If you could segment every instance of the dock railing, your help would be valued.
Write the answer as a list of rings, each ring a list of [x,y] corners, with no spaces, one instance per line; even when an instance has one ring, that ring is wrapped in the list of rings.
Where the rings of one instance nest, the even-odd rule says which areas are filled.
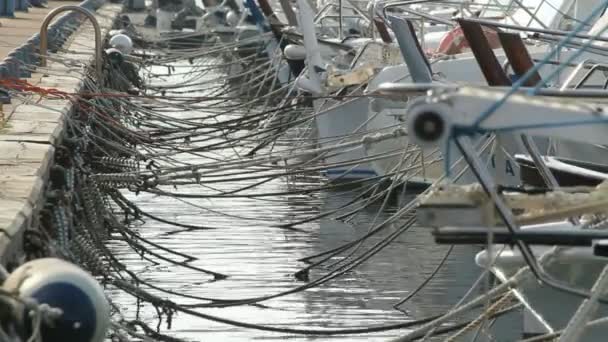
[[[40,57],[39,48],[41,41],[40,33],[36,33],[18,47],[12,50],[0,63],[0,79],[7,78],[26,78],[31,76],[34,67],[40,65]],[[72,11],[63,15],[48,27],[48,44],[49,50],[54,51],[66,41],[77,28],[76,23],[83,14],[79,12]],[[102,6],[106,0],[85,0],[77,6],[92,11]],[[0,0],[1,3],[8,2],[7,0]]]

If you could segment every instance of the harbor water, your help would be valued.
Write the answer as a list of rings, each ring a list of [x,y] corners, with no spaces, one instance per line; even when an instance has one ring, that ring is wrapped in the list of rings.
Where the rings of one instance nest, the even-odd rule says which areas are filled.
[[[182,228],[149,220],[133,225],[134,231],[153,242],[197,258],[187,264],[228,275],[227,279],[213,281],[211,276],[183,267],[166,263],[154,263],[135,253],[120,239],[110,240],[109,247],[114,254],[142,279],[161,288],[182,294],[174,295],[144,287],[148,291],[181,304],[192,305],[199,312],[246,323],[302,329],[333,329],[360,328],[402,323],[443,313],[460,300],[482,271],[472,262],[480,247],[435,245],[429,228],[414,226],[400,235],[388,246],[354,269],[320,286],[262,302],[258,305],[245,305],[223,308],[196,308],[196,304],[205,302],[186,297],[191,296],[221,299],[241,299],[271,295],[307,284],[293,275],[306,266],[300,259],[326,251],[363,236],[372,226],[385,220],[413,195],[397,196],[384,205],[379,201],[345,220],[326,218],[298,225],[292,230],[279,225],[304,219],[346,204],[361,192],[357,187],[317,190],[326,181],[320,173],[275,178],[260,185],[260,179],[240,180],[226,179],[219,183],[168,187],[164,190],[198,195],[224,193],[251,186],[248,190],[237,193],[251,195],[273,193],[280,195],[256,197],[229,195],[206,198],[177,198],[142,192],[138,194],[125,192],[144,212],[179,223],[203,226],[210,229]],[[162,333],[192,341],[300,340],[385,341],[408,331],[402,329],[370,334],[327,336],[290,335],[231,326],[177,313],[171,320],[171,330],[165,321],[159,326]],[[138,318],[154,327],[158,321],[158,312],[149,306],[137,310],[137,301],[120,290],[110,293],[114,302],[128,319]],[[521,312],[516,312],[499,319],[494,328],[501,330],[500,341],[514,340],[521,332]],[[174,162],[203,163],[215,158],[231,157],[244,152],[238,148],[228,148],[211,153],[177,154]],[[353,250],[355,255],[359,255],[397,229],[402,222],[398,221]],[[151,84],[179,83],[187,74],[188,62],[179,62],[174,75],[151,80]],[[434,272],[449,251],[445,263],[425,286],[397,309],[392,306],[421,286]],[[182,118],[205,117],[205,111],[186,112],[169,110],[164,114]],[[328,268],[314,269],[308,274],[311,281],[329,272]],[[205,79],[214,80],[223,75],[214,72],[203,75]],[[345,253],[330,262],[337,263],[349,253]],[[206,91],[202,90],[189,96],[204,95]],[[229,113],[235,116],[243,113]]]
[[[0,341],[88,342],[293,341],[470,342],[604,341],[608,311],[603,295],[608,287],[607,242],[608,144],[602,125],[608,119],[606,58],[607,5],[592,2],[471,2],[391,2],[303,0],[119,0],[51,1],[47,3],[6,2],[0,30],[5,38],[0,49],[0,252]]]

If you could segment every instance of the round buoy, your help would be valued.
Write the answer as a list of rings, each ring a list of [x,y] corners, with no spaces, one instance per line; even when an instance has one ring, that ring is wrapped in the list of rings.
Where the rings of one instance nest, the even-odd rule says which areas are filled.
[[[2,286],[6,290],[17,293],[22,298],[30,298],[41,304],[45,304],[61,310],[61,315],[48,325],[43,323],[41,330],[42,341],[47,342],[102,342],[109,326],[110,308],[102,288],[91,275],[75,265],[60,259],[52,258],[42,258],[25,263],[12,272]]]
[[[111,38],[109,42],[110,46],[119,50],[124,54],[127,55],[131,53],[133,49],[133,43],[131,39],[127,35],[121,34],[117,34]]]
[[[114,48],[110,48],[106,50],[105,51],[105,52],[108,57],[108,59],[112,64],[117,65],[122,64],[124,61],[124,56],[122,52],[118,49]]]

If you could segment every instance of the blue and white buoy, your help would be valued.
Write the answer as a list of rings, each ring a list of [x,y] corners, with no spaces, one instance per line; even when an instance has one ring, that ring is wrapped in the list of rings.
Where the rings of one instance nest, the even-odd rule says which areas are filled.
[[[17,293],[22,298],[30,298],[35,300],[40,304],[45,304],[61,310],[61,315],[50,324],[43,324],[41,328],[42,341],[47,342],[55,341],[70,342],[100,342],[104,340],[109,323],[110,308],[102,288],[91,275],[75,265],[60,259],[50,258],[42,258],[25,263],[12,272],[3,285],[4,289]]]

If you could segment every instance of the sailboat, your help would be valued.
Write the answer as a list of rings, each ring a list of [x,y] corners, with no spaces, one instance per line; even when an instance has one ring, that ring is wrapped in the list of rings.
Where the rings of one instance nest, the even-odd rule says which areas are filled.
[[[518,246],[519,241],[527,241],[538,264],[542,264],[543,273],[553,281],[589,292],[606,265],[604,240],[608,235],[608,231],[593,229],[605,226],[604,218],[592,215],[606,212],[605,194],[607,189],[605,181],[596,187],[557,188],[540,193],[522,191],[497,194],[494,182],[479,162],[470,163],[483,181],[483,187],[469,187],[447,186],[425,199],[419,209],[421,222],[439,228],[435,231],[436,239],[443,243],[484,243],[491,228],[494,243],[508,243],[506,246],[495,244],[489,249],[479,253],[476,258],[477,264],[492,271],[503,282],[509,282],[514,290],[514,294],[526,307],[525,321],[529,333],[546,333],[569,327],[572,317],[584,303],[582,296],[557,289],[550,283],[539,281],[529,269],[520,270],[529,264],[528,256]],[[436,142],[448,138],[452,125],[493,130],[515,127],[515,133],[572,140],[588,144],[606,144],[605,114],[598,114],[597,108],[590,110],[589,103],[605,106],[587,97],[584,103],[575,101],[583,96],[581,91],[571,91],[560,96],[530,96],[523,93],[506,96],[508,89],[490,89],[462,87],[444,94],[443,99],[432,106],[435,118],[451,118],[442,133],[436,135]],[[585,330],[569,341],[602,341],[605,337],[605,328]],[[480,113],[500,99],[506,99],[487,119],[477,124]],[[443,210],[453,210],[457,207],[461,208],[460,216],[466,211],[466,222],[448,218]],[[493,193],[492,200],[502,202],[498,205],[484,200],[487,193]],[[414,103],[409,109],[419,114],[422,103]],[[603,308],[601,312],[594,312],[590,319],[608,313]],[[424,110],[431,114],[431,106],[425,105]],[[574,122],[589,122],[584,124],[567,125]],[[552,126],[551,123],[565,123],[561,126]],[[520,235],[513,235],[511,228]],[[505,224],[501,217],[507,217]]]
[[[374,38],[346,39],[340,43],[325,39],[320,42],[316,34],[316,27],[313,20],[314,14],[306,1],[298,0],[298,23],[302,33],[307,69],[296,79],[296,85],[300,90],[319,98],[312,101],[315,112],[315,124],[318,135],[317,140],[320,147],[326,148],[361,139],[367,132],[365,131],[366,109],[370,100],[362,95],[362,85],[374,74],[376,69],[385,63],[398,63],[398,54],[395,46],[387,42]],[[344,149],[337,148],[333,151],[320,156],[326,166],[323,173],[331,179],[346,179],[374,177],[376,174],[367,161],[361,145]],[[342,97],[347,96],[344,101],[331,98],[331,95]],[[384,59],[374,58],[383,55],[389,55]]]
[[[606,328],[598,325],[587,326],[593,319],[605,316],[608,312],[599,303],[608,283],[607,252],[605,243],[608,233],[605,229],[607,177],[606,169],[590,168],[583,162],[548,159],[534,149],[529,149],[530,159],[543,176],[544,184],[541,192],[523,188],[498,191],[496,182],[475,154],[467,137],[461,134],[454,134],[454,129],[476,132],[498,132],[507,130],[514,134],[530,137],[544,137],[564,141],[573,141],[584,146],[604,146],[608,143],[605,124],[608,120],[604,113],[606,89],[563,88],[559,90],[540,88],[517,91],[508,87],[495,87],[449,86],[440,91],[441,96],[431,95],[435,101],[412,101],[409,106],[408,127],[414,141],[443,145],[447,142],[456,142],[482,186],[443,186],[423,200],[419,210],[419,218],[422,224],[437,227],[434,233],[439,243],[491,244],[476,256],[476,264],[492,272],[525,307],[524,326],[527,334],[546,334],[560,331],[562,341],[604,341]],[[597,177],[601,182],[596,186],[561,187],[553,172],[559,169],[585,177]],[[597,162],[603,159],[601,155],[590,153],[594,149],[584,151],[584,157],[590,157]],[[459,208],[461,214],[454,216],[454,208]],[[604,29],[593,31],[600,34]],[[606,25],[600,20],[598,25]]]
[[[431,56],[430,61],[423,48],[411,42],[404,53],[425,61],[432,74],[432,80],[428,80],[409,72],[412,68],[408,64],[384,68],[370,83],[366,91],[370,93],[385,91],[389,88],[398,88],[398,83],[408,82],[421,83],[433,82],[439,84],[454,83],[458,84],[497,85],[509,85],[512,80],[524,74],[531,65],[533,60],[542,57],[549,48],[549,44],[533,45],[526,45],[518,33],[500,31],[490,36],[484,28],[493,24],[500,26],[499,22],[486,22],[487,26],[479,25],[478,21],[485,22],[478,19],[459,19],[459,31],[450,31],[446,34],[449,39],[456,32],[473,41],[473,44],[466,44],[466,50],[461,49],[449,56]],[[507,28],[515,29],[514,23],[523,23],[527,26],[518,29],[539,29],[564,27],[569,22],[580,19],[589,13],[592,7],[592,2],[579,3],[570,1],[564,1],[554,4],[550,8],[544,3],[532,3],[524,1],[521,5],[533,7],[516,8],[512,2],[502,21]],[[371,102],[368,118],[376,118],[368,122],[368,130],[380,131],[403,126],[407,120],[406,101],[380,99]],[[525,156],[514,157],[519,147],[511,146],[510,153],[493,156],[491,164],[507,177],[511,176],[518,179],[518,161],[523,163]],[[383,151],[398,151],[412,147],[407,135],[367,146],[368,155],[377,154]],[[375,161],[373,165],[378,174],[393,174],[399,166],[408,167],[398,154],[390,158]],[[422,181],[430,183],[442,174],[437,167],[430,167]],[[540,78],[553,72],[556,66],[550,65],[542,69],[534,81],[538,82]],[[575,7],[580,10],[578,19],[564,15]],[[565,49],[560,57],[564,61],[577,49]],[[496,9],[491,7],[481,13],[496,15]],[[570,144],[561,148],[564,152],[575,148]],[[584,61],[590,55],[583,55],[577,60]],[[436,22],[443,23],[445,19],[439,18]],[[565,74],[575,68],[566,68]],[[567,84],[558,79],[557,84]],[[429,161],[438,158],[424,158]],[[571,153],[563,157],[572,157]],[[393,26],[399,21],[393,21]]]

